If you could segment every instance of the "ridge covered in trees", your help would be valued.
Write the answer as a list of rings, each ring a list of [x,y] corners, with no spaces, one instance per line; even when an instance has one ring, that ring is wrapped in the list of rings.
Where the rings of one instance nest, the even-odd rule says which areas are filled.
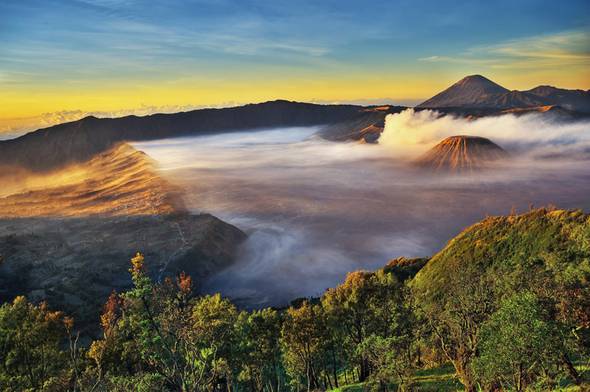
[[[76,330],[74,321],[61,312],[50,310],[47,304],[32,304],[22,296],[0,306],[0,389],[8,391],[266,391],[270,392],[328,390],[360,382],[366,390],[422,390],[418,372],[451,363],[458,380],[467,391],[552,390],[566,384],[579,389],[588,387],[590,348],[590,216],[580,211],[537,209],[521,215],[488,218],[466,229],[431,259],[394,259],[380,271],[352,271],[341,285],[327,290],[319,299],[297,301],[285,309],[240,310],[229,300],[217,295],[195,296],[190,276],[183,274],[159,283],[151,280],[146,270],[144,256],[139,253],[131,260],[130,273],[135,287],[124,293],[111,293],[100,316],[101,337],[86,343]]]

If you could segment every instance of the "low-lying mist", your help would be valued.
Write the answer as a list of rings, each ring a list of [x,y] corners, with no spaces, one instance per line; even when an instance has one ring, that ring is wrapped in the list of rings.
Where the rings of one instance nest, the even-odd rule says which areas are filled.
[[[401,256],[430,256],[465,227],[489,215],[508,214],[513,208],[522,213],[532,206],[554,204],[559,207],[590,209],[590,160],[586,160],[590,138],[590,124],[586,122],[560,124],[536,115],[491,117],[471,121],[449,117],[440,118],[437,113],[425,111],[417,113],[409,111],[388,116],[385,130],[377,145],[325,141],[315,135],[319,128],[286,128],[140,143],[134,145],[158,161],[165,176],[186,189],[186,205],[195,212],[208,212],[238,226],[250,235],[242,247],[236,265],[209,279],[203,288],[206,292],[221,292],[248,306],[279,305],[301,296],[319,295],[327,288],[338,284],[350,270],[381,268],[389,259]],[[410,164],[412,159],[445,137],[457,134],[479,135],[490,138],[512,153],[512,159],[498,163],[497,168],[465,176],[421,171]]]

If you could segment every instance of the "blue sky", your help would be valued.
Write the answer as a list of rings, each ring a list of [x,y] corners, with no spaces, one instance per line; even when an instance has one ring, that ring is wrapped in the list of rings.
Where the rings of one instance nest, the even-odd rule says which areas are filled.
[[[0,88],[4,91],[0,100],[0,118],[10,118],[62,110],[120,110],[141,106],[212,105],[279,98],[333,102],[386,99],[402,103],[427,97],[466,74],[481,73],[510,88],[530,88],[538,84],[555,84],[571,88],[590,88],[590,1],[361,1],[193,1],[83,0],[77,1],[24,0],[0,2]]]

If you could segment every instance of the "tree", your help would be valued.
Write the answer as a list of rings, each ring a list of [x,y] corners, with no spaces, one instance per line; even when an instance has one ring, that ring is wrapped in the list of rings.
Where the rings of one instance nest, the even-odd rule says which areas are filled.
[[[199,297],[192,306],[191,324],[186,337],[203,350],[209,350],[213,356],[204,373],[210,385],[220,384],[230,388],[238,371],[239,366],[235,326],[238,318],[238,312],[235,306],[227,299],[223,298],[218,294]]]
[[[412,367],[411,361],[408,357],[408,349],[411,342],[409,335],[384,337],[373,335],[363,341],[359,348],[366,357],[373,371],[367,379],[369,386],[376,390],[382,390],[387,391],[389,385],[396,384],[401,391],[411,387],[410,379]]]
[[[214,382],[218,374],[219,361],[217,357],[219,347],[210,344],[209,340],[199,334],[207,332],[203,323],[195,319],[195,315],[200,314],[198,304],[195,313],[191,303],[191,280],[182,273],[175,282],[168,278],[162,285],[154,285],[146,272],[143,255],[139,253],[131,261],[132,265],[131,272],[134,288],[123,295],[123,316],[120,322],[132,338],[138,350],[145,369],[159,375],[170,389],[181,391],[192,391],[205,390]],[[217,333],[223,326],[211,329]]]
[[[359,271],[348,274],[344,283],[326,292],[322,298],[322,304],[326,312],[330,324],[342,329],[345,340],[343,344],[347,349],[348,358],[356,358],[360,370],[359,375],[359,381],[363,381],[369,376],[370,370],[368,360],[363,351],[358,349],[365,339],[372,335],[385,337],[397,332],[391,329],[394,324],[401,325],[399,318],[408,316],[403,307],[403,287],[392,274],[379,271],[372,273]]]
[[[476,356],[480,337],[480,331],[482,324],[486,321],[496,308],[495,283],[492,276],[478,278],[468,274],[459,274],[453,277],[451,285],[454,289],[452,293],[433,293],[430,298],[419,294],[416,299],[419,311],[419,317],[428,323],[429,331],[437,347],[453,365],[459,379],[468,392],[475,391],[476,386],[471,367],[473,361]]]
[[[547,310],[530,290],[513,295],[503,302],[501,306],[482,327],[481,332],[480,354],[474,362],[473,370],[476,375],[486,386],[498,384],[504,389],[513,389],[517,391],[522,391],[542,375],[550,377],[552,372],[559,368],[560,354],[563,350],[562,341],[562,332],[557,324],[552,321]]]
[[[321,306],[310,304],[307,300],[298,308],[291,307],[287,310],[281,332],[281,338],[280,340],[287,372],[292,376],[298,385],[301,384],[300,380],[304,380],[308,392],[314,389],[327,389],[321,385],[320,371],[319,366],[325,353],[325,334],[326,330]]]
[[[0,389],[7,391],[38,390],[57,385],[67,388],[68,378],[66,371],[66,354],[60,350],[59,345],[65,341],[66,335],[65,323],[69,321],[62,312],[48,310],[46,302],[36,306],[28,302],[25,297],[20,296],[15,298],[13,302],[5,304],[0,307]]]
[[[262,391],[266,389],[272,392],[280,390],[284,372],[281,361],[281,354],[279,341],[282,321],[279,313],[273,309],[268,308],[260,310],[255,310],[250,313],[246,312],[241,312],[237,320],[241,358],[241,368],[239,379],[247,384],[252,391]]]
[[[121,379],[141,371],[141,359],[135,342],[130,336],[128,326],[122,312],[124,302],[122,297],[113,291],[107,299],[100,317],[100,324],[102,331],[102,338],[92,342],[86,354],[91,361],[86,370],[85,378],[89,389],[94,389],[117,378]],[[115,388],[110,384],[108,389]]]

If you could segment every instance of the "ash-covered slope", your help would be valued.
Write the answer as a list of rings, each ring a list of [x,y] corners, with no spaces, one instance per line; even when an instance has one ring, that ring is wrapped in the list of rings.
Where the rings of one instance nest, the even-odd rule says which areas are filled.
[[[582,114],[590,112],[590,91],[561,89],[549,86],[540,86],[527,91],[509,90],[480,75],[472,75],[464,78],[445,90],[417,106],[417,108],[444,109],[460,109],[501,110],[521,108],[534,108],[548,106],[559,106],[569,111]]]
[[[44,174],[32,173],[22,169],[11,170],[0,174],[0,217],[67,217],[71,216],[112,215],[167,214],[184,210],[178,189],[162,178],[156,173],[155,164],[147,155],[124,143],[98,155],[87,162],[76,164]]]
[[[129,276],[130,259],[138,250],[145,254],[148,271],[156,279],[166,276],[174,276],[183,271],[190,275],[197,286],[209,275],[231,265],[238,247],[245,238],[245,234],[235,227],[207,214],[193,215],[186,213],[162,215],[102,216],[58,218],[22,218],[0,219],[0,302],[10,300],[18,295],[25,295],[33,301],[46,300],[52,307],[66,310],[75,317],[78,322],[94,324],[101,307],[112,290],[123,291],[131,287],[132,283]]]
[[[457,172],[469,172],[487,167],[492,162],[506,158],[509,155],[503,149],[488,139],[481,137],[462,135],[446,138],[419,158],[414,162],[419,166],[435,170]]]
[[[54,308],[66,309],[82,323],[93,322],[102,305],[112,290],[123,291],[131,286],[128,270],[130,258],[138,251],[144,252],[149,271],[156,278],[175,275],[183,271],[191,275],[197,285],[209,275],[231,265],[238,248],[246,236],[239,229],[208,214],[193,215],[184,210],[179,189],[160,177],[151,159],[143,153],[126,144],[121,144],[87,161],[44,174],[19,171],[1,172],[0,185],[0,301],[12,299],[15,295],[25,295],[33,301],[47,300]]]
[[[35,131],[12,140],[0,141],[0,166],[18,166],[37,171],[46,171],[72,163],[83,162],[123,141],[139,141],[191,135],[210,134],[259,128],[323,125],[347,120],[358,114],[362,107],[350,105],[320,105],[279,100],[270,102],[220,109],[204,109],[171,114],[156,114],[142,117],[130,116],[115,119],[88,117],[74,122],[66,123]]]
[[[417,106],[419,108],[461,107],[475,107],[487,106],[487,103],[492,97],[496,97],[510,92],[509,90],[480,75],[472,75],[464,78],[445,90]]]

